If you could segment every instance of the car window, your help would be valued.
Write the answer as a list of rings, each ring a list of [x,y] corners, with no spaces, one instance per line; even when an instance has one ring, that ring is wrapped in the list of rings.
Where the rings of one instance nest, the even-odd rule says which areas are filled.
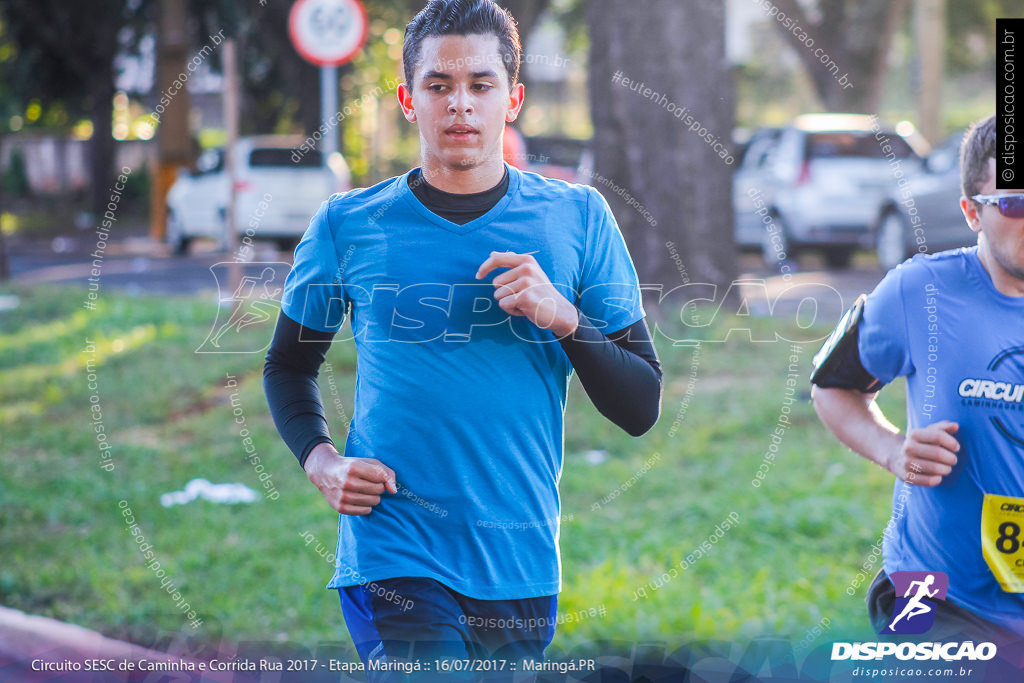
[[[526,146],[530,161],[536,164],[547,164],[569,168],[577,168],[581,162],[581,158],[588,145],[588,141],[579,139],[547,136],[526,137]]]
[[[777,130],[765,131],[757,135],[751,142],[744,159],[744,166],[754,169],[759,169],[764,167],[769,164],[775,155],[781,135],[781,131]]]
[[[883,151],[884,143],[888,143],[891,147],[889,154],[895,153],[896,158],[906,158],[914,154],[908,143],[896,133],[890,133],[880,140],[876,139],[873,133],[865,131],[833,131],[829,132],[812,133],[807,136],[806,152],[805,157],[809,159],[864,157],[871,158],[882,158],[887,156]]]
[[[321,152],[317,150],[302,151],[297,149],[279,148],[256,148],[251,151],[249,158],[249,164],[250,168],[285,167],[319,167],[323,165]]]
[[[219,149],[211,149],[204,152],[197,158],[195,166],[196,174],[210,174],[217,173],[223,170],[224,166],[224,161],[223,150]]]
[[[772,163],[778,154],[780,141],[782,136],[781,131],[776,133],[765,139],[764,144],[760,149],[757,159],[758,168],[768,167]]]

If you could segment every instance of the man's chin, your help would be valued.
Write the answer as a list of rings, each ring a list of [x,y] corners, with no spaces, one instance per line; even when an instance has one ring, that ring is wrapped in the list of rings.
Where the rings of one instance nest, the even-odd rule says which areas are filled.
[[[453,170],[472,170],[484,164],[489,159],[485,156],[477,153],[468,154],[462,153],[455,153],[441,156],[446,166]]]

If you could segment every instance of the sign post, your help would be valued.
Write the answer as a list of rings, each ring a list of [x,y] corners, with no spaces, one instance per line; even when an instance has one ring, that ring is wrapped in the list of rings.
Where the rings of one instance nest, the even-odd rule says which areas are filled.
[[[337,123],[335,119],[338,111],[338,86],[337,67],[351,60],[365,42],[368,30],[368,19],[365,9],[360,0],[297,0],[291,10],[289,17],[289,32],[293,44],[301,56],[308,61],[321,67],[321,119],[325,133],[321,139],[321,151],[326,160],[338,150]]]
[[[332,154],[339,151],[339,144],[337,132],[331,129],[330,118],[338,112],[338,94],[337,90],[338,82],[338,66],[323,66],[320,70],[321,98],[321,120],[327,127],[327,133],[321,138],[321,151],[326,161]]]

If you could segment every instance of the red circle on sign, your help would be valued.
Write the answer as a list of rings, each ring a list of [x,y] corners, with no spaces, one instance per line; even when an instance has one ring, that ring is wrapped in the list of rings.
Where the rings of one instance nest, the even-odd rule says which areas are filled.
[[[301,31],[299,23],[310,9],[308,5],[325,2],[323,0],[297,0],[290,11],[289,18],[289,33],[291,41],[299,54],[307,61],[319,66],[338,66],[347,62],[360,50],[365,43],[368,33],[369,22],[365,8],[360,0],[342,0],[338,4],[347,5],[355,14],[358,24],[359,37],[350,48],[336,55],[329,55],[319,54],[306,43]]]

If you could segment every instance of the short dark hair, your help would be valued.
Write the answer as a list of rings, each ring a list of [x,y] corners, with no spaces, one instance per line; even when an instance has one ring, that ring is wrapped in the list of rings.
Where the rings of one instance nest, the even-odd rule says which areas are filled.
[[[986,182],[989,172],[989,159],[996,157],[996,137],[995,114],[971,124],[968,129],[962,144],[960,154],[961,182],[961,190],[964,196],[969,198],[980,193],[981,186]]]
[[[510,88],[517,82],[521,57],[521,45],[516,22],[510,14],[491,0],[429,0],[427,4],[407,26],[403,46],[403,60],[406,83],[411,86],[416,65],[420,62],[422,41],[427,37],[436,36],[495,35],[499,41],[499,54],[507,72]]]

